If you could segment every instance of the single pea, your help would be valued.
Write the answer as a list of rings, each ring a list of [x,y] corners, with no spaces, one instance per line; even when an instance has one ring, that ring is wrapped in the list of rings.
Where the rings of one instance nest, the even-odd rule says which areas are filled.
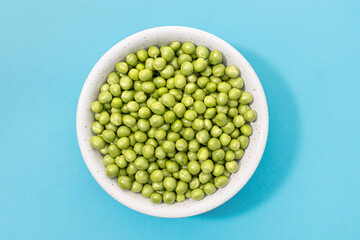
[[[194,101],[194,99],[190,96],[184,96],[181,100],[181,104],[182,102],[185,106],[186,107],[191,107],[193,105]]]
[[[200,164],[196,161],[190,161],[187,166],[189,167],[187,168],[189,172],[193,175],[195,175],[199,173],[201,169]]]
[[[165,190],[164,186],[163,185],[163,181],[159,181],[161,182],[153,182],[152,184],[152,188],[156,191],[161,191]]]
[[[109,155],[108,154],[104,156],[103,161],[103,165],[107,167],[108,166],[115,163],[115,159]]]
[[[172,50],[174,51],[178,51],[181,47],[181,43],[177,41],[175,41],[170,44],[170,48],[174,49]]]
[[[136,144],[137,140],[135,138],[135,134],[131,134],[129,137],[130,145],[132,147]],[[141,142],[143,141],[138,141]],[[145,135],[146,137],[146,134]]]
[[[188,146],[187,141],[185,139],[181,138],[182,139],[177,140],[175,145],[177,150],[181,152],[183,152],[187,150]]]
[[[212,72],[214,76],[219,77],[223,75],[225,71],[225,66],[222,64],[218,64],[212,67]]]
[[[164,188],[168,191],[173,191],[176,187],[176,180],[172,177],[166,177],[163,181]]]
[[[229,92],[229,99],[232,100],[238,100],[240,98],[241,94],[241,90],[240,90],[236,88],[232,88]]]
[[[192,95],[193,98],[198,101],[203,101],[206,95],[206,93],[201,89],[196,89],[194,93]]]
[[[248,124],[243,125],[240,129],[241,133],[246,136],[250,136],[252,133],[252,127]]]
[[[212,93],[216,92],[217,88],[217,84],[213,82],[209,82],[209,84],[208,82],[205,88],[207,92]]]
[[[159,159],[165,159],[166,157],[166,153],[161,146],[160,146],[156,148],[155,151],[155,156]]]
[[[135,101],[129,101],[131,102],[127,103],[127,109],[131,112],[137,112],[139,109],[140,108],[139,103],[138,103]]]
[[[235,159],[241,159],[242,158],[244,154],[244,150],[242,149],[238,149],[238,150],[234,152],[235,156]]]
[[[228,182],[228,177],[224,176],[218,176],[220,177],[215,177],[214,182],[215,186],[218,188],[222,188],[226,186]]]
[[[193,65],[191,64],[193,63],[187,62],[183,62],[185,63],[181,64],[181,69],[180,67],[181,73],[181,74],[185,76],[189,76],[193,73],[194,69]]]
[[[220,51],[218,50],[213,50],[212,52],[211,50],[209,57],[209,61],[212,65],[216,65],[221,63],[222,61],[222,55]]]
[[[235,155],[233,151],[228,150],[228,151],[225,152],[225,161],[233,161],[235,159]]]
[[[110,103],[113,97],[111,93],[109,91],[106,91],[102,92],[99,94],[98,101],[103,104],[108,103]]]
[[[110,144],[108,147],[108,152],[110,155],[111,156],[115,158],[116,157],[120,155],[121,154],[121,150],[119,149],[117,145],[114,144]]]
[[[233,123],[229,121],[230,122],[227,122],[225,126],[222,127],[223,132],[229,134],[231,134],[235,129],[235,127]]]
[[[160,51],[158,47],[154,46],[150,46],[152,47],[149,47],[148,51],[148,55],[153,58],[155,58],[159,56],[160,55]]]
[[[181,169],[179,173],[179,177],[181,181],[188,183],[192,180],[192,177],[190,172],[186,169]]]
[[[105,127],[98,122],[96,121],[92,123],[91,129],[94,134],[101,134],[103,132],[104,128]]]
[[[185,200],[185,194],[177,194],[176,197],[176,201],[179,202],[184,202]]]
[[[102,137],[106,142],[110,143],[114,141],[115,137],[115,133],[113,131],[109,130],[104,130],[102,133]]]
[[[179,66],[177,57],[174,57],[169,63],[172,67],[173,65],[174,71],[175,69],[174,76],[175,76],[180,72],[182,71],[176,71],[180,69],[180,64]]]
[[[194,139],[190,141],[188,145],[188,148],[190,152],[197,152],[200,148],[200,143],[195,139]]]
[[[216,106],[217,102],[215,98],[211,96],[206,96],[204,99],[204,103],[206,107],[211,108],[212,108]]]
[[[197,101],[195,101],[193,107],[194,105],[194,110],[199,114],[204,114],[206,110],[206,106],[205,106],[204,102],[203,102],[199,100]]]
[[[248,104],[252,102],[253,101],[253,97],[252,94],[246,91],[243,91],[241,94],[241,96],[239,100],[239,103],[242,104]],[[101,102],[100,99],[99,101]]]
[[[180,101],[183,96],[182,95],[182,91],[179,89],[171,89],[169,90],[169,94],[170,94],[174,96],[176,101]]]
[[[208,108],[204,114],[204,118],[209,119],[214,119],[214,118],[216,114],[216,108]]]
[[[161,71],[160,72],[161,77],[165,78],[163,79],[168,79],[172,77],[174,75],[174,71],[175,71],[172,65],[168,65]]]
[[[163,194],[163,199],[164,203],[165,203],[170,205],[174,203],[176,198],[176,194],[173,192],[169,191],[165,191]]]
[[[129,190],[131,188],[132,184],[130,178],[127,176],[120,176],[118,179],[118,184],[120,187],[121,188],[125,190]]]
[[[130,102],[130,101],[134,100],[134,93],[131,91],[123,91],[121,94],[121,100],[126,103]]]
[[[204,161],[208,159],[210,155],[209,149],[206,147],[202,147],[198,150],[197,154],[197,158],[201,161]]]
[[[165,112],[165,106],[160,102],[156,102],[152,104],[151,107],[152,112],[156,113],[154,114],[163,115]]]
[[[197,160],[197,156],[196,152],[188,152],[187,155],[189,161],[197,161],[198,159]]]
[[[143,184],[147,183],[149,179],[149,175],[146,171],[142,170],[140,170],[136,172],[135,177],[136,181],[137,181]],[[135,161],[134,164],[135,166]]]
[[[119,84],[112,84],[109,88],[110,93],[115,97],[116,97],[120,96],[121,92],[121,89]]]
[[[231,138],[233,138],[234,139],[239,137],[240,135],[240,130],[236,128],[237,129],[233,129],[235,130],[230,134]]]
[[[222,161],[225,157],[225,151],[223,149],[219,149],[212,152],[212,159],[217,162]]]
[[[139,71],[143,70],[144,68],[145,70],[145,65],[143,63],[139,63],[136,65],[136,69]]]
[[[137,57],[141,62],[145,62],[148,57],[148,52],[144,49],[142,49],[137,52]]]
[[[222,127],[226,125],[227,121],[227,116],[225,114],[221,113],[220,113],[216,115],[215,120],[216,125],[219,125],[217,126]]]
[[[220,142],[222,146],[226,146],[230,144],[231,138],[228,134],[224,133],[222,133],[220,137]]]
[[[110,85],[107,83],[106,83],[102,85],[100,89],[101,92],[108,91],[109,91],[109,89]]]
[[[114,178],[118,176],[119,172],[119,168],[118,166],[114,164],[111,164],[107,166],[106,169],[106,175],[111,178]]]
[[[204,46],[197,46],[195,52],[196,52],[196,56],[199,58],[207,59],[209,55],[209,50]]]
[[[163,172],[160,170],[155,170],[151,173],[150,178],[153,182],[161,182],[163,179]]]
[[[179,170],[179,166],[176,162],[169,160],[167,161],[166,162],[166,169],[171,173],[177,172]]]
[[[228,94],[229,92],[232,88],[230,84],[226,82],[222,82],[218,84],[217,88],[218,92],[220,92]]]
[[[171,141],[166,140],[166,141],[163,142],[162,146],[163,150],[167,153],[170,153],[175,151],[175,143]]]
[[[133,67],[134,67],[138,64],[138,60],[137,56],[133,53],[129,53],[131,54],[127,55],[126,60],[127,64]]]
[[[214,183],[209,182],[209,183],[204,184],[203,191],[204,189],[205,194],[209,195],[213,194],[216,190],[216,187]]]
[[[142,154],[145,158],[149,159],[150,158],[154,155],[155,151],[154,147],[151,145],[144,145],[142,149]]]
[[[153,127],[159,127],[163,125],[164,123],[164,118],[162,116],[158,115],[152,115],[149,120],[150,121],[150,125]]]
[[[166,159],[159,159],[156,161],[161,169],[164,169],[166,166]]]
[[[121,109],[112,107],[110,110],[111,113],[121,113]]]
[[[162,58],[163,58],[168,62],[169,62],[175,57],[175,53],[173,49],[167,46],[163,47],[161,50],[160,48]]]
[[[185,62],[192,62],[192,59],[190,55],[186,54],[183,54],[179,56],[178,59],[178,64],[181,65]]]
[[[127,166],[127,162],[128,163],[123,155],[116,157],[115,160],[115,164],[120,168],[125,168]]]
[[[256,116],[256,112],[253,110],[249,110],[245,112],[244,117],[246,121],[251,122],[255,120],[257,115]]]
[[[201,72],[205,70],[207,70],[205,69],[209,66],[208,65],[205,59],[202,58],[198,58],[197,61],[196,59],[193,67],[194,67],[193,69],[197,72]]]
[[[211,138],[208,143],[208,148],[212,151],[214,151],[220,149],[221,145],[221,143],[219,139],[217,138]]]
[[[231,162],[226,162],[225,165],[226,170],[231,173],[234,173],[238,171],[239,167],[236,161],[229,161]]]
[[[181,89],[185,87],[186,83],[186,79],[184,75],[180,74],[178,76],[177,74],[174,78],[174,84],[176,88]]]
[[[228,109],[227,114],[228,117],[233,118],[239,114],[238,109],[236,107],[232,107]]]
[[[185,90],[184,88],[185,93],[190,94],[194,93],[196,91],[197,87],[198,86],[194,83],[190,82],[191,83],[187,83],[185,86]]]
[[[94,101],[91,105],[90,107],[92,111],[92,112],[97,113],[101,113],[101,112],[103,109],[103,105],[98,101]]]
[[[109,144],[105,143],[105,146],[103,148],[99,149],[99,152],[104,155],[108,154],[108,148]]]
[[[151,114],[151,110],[147,107],[144,106],[140,108],[138,112],[138,116],[143,119],[147,119],[150,118]]]
[[[218,85],[218,84],[222,82],[222,79],[219,77],[214,76],[210,76],[210,81]]]
[[[168,93],[169,91],[166,87],[162,87],[158,89],[157,88],[157,92],[159,96],[160,97],[164,96],[163,95]]]
[[[118,73],[114,72],[113,72],[109,73],[109,74],[107,78],[107,81],[110,85],[119,83],[119,81],[120,77]]]
[[[176,185],[176,186],[175,190],[177,194],[185,194],[185,193],[188,189],[188,184],[182,181],[178,181]]]
[[[184,104],[180,103],[178,103],[174,106],[173,110],[177,117],[180,118],[184,117],[185,111],[186,113],[186,108]]]
[[[232,139],[228,147],[229,147],[230,150],[235,151],[239,150],[240,148],[240,142],[236,139]]]
[[[156,58],[153,63],[153,68],[158,71],[160,71],[164,69],[166,65],[166,61],[165,59],[160,57],[161,58]]]
[[[190,110],[192,109],[188,110],[187,110],[184,115],[184,118],[187,120],[191,121],[195,120],[197,116],[197,112],[194,110]]]
[[[210,136],[208,132],[209,131],[203,130],[202,130],[196,133],[196,139],[199,143],[204,144],[206,144],[210,138]]]
[[[251,107],[250,109],[249,105],[244,104],[240,104],[238,107],[239,114],[243,116],[244,114],[245,116],[246,111],[251,110]]]
[[[186,129],[185,127],[183,134],[182,134],[184,139],[188,141],[193,140],[195,136],[195,132],[194,129],[193,129],[189,127],[187,127]]]
[[[236,88],[240,90],[242,89],[243,85],[243,79],[240,77],[236,77],[238,78],[233,78],[228,81],[230,85],[234,88]]]
[[[225,74],[230,78],[235,78],[239,76],[240,72],[239,68],[238,67],[234,65],[229,65],[231,66],[227,66],[225,70]]]
[[[142,191],[143,185],[143,184],[136,181],[134,181],[133,183],[132,181],[132,186],[130,190],[133,192],[138,193]]]
[[[145,62],[145,69],[150,69],[148,70],[154,71],[153,64],[153,63],[155,59],[153,58],[148,58]]]
[[[175,121],[175,122],[171,124],[171,130],[174,132],[180,132],[182,130],[183,126],[182,121],[178,119],[176,120]]]
[[[91,136],[90,142],[91,146],[96,149],[98,150],[104,148],[105,146],[105,142],[101,137],[97,136],[93,136],[92,138]]]
[[[185,42],[181,47],[181,50],[185,53],[190,55],[194,53],[195,51],[195,45],[193,43],[189,42]]]
[[[153,193],[150,195],[150,199],[152,203],[158,204],[162,202],[163,198],[161,194],[157,193]]]
[[[198,188],[191,191],[191,198],[194,200],[198,201],[202,199],[203,199],[204,195],[204,191],[202,189]]]
[[[204,120],[200,119],[195,119],[192,124],[192,128],[197,131],[199,131],[203,129],[204,129]]]
[[[135,125],[136,124],[136,120],[133,116],[129,115],[124,115],[123,118],[123,122],[126,126],[131,127]]]
[[[233,123],[236,128],[239,128],[245,124],[245,120],[243,116],[239,115],[235,116],[233,119]]]
[[[224,172],[225,168],[223,165],[217,163],[216,165],[215,163],[214,169],[212,173],[215,177],[221,176]]]
[[[121,149],[124,150],[122,149],[127,149],[130,145],[130,139],[127,137],[120,137],[117,142],[117,146]]]
[[[139,80],[139,73],[140,71],[135,68],[134,68],[130,70],[128,74],[128,77],[129,77],[133,80],[135,81]],[[125,76],[121,78],[127,77],[127,76]],[[125,89],[127,90],[131,89],[129,88],[130,89]]]
[[[207,173],[211,173],[214,169],[214,164],[212,160],[206,160],[202,162],[201,167],[202,172]]]
[[[147,138],[148,138],[146,133],[140,131],[136,131],[134,134],[135,141],[138,142],[142,142],[140,143],[146,142]]]
[[[167,136],[167,140],[174,142],[176,142],[181,137],[179,133],[175,132],[172,132],[170,131]]]
[[[145,144],[153,146],[154,148],[158,147],[159,143],[158,145],[158,141],[153,138],[149,138],[145,143]]]
[[[128,72],[129,68],[127,63],[123,62],[120,62],[116,64],[115,67],[116,71],[122,74],[126,74]]]
[[[114,125],[115,126],[120,126],[122,123],[122,117],[120,113],[112,113],[110,117],[110,123]],[[115,128],[114,130],[116,130]]]
[[[154,191],[151,185],[149,184],[145,184],[143,187],[141,192],[143,197],[148,198],[150,198],[151,194],[155,192]]]
[[[200,182],[198,178],[199,177],[193,177],[191,181],[190,181],[188,185],[189,185],[189,189],[195,189],[200,187]]]

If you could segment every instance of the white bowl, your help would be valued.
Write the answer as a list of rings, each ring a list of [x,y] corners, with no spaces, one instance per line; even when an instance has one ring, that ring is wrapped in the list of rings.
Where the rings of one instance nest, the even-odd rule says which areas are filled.
[[[223,40],[209,33],[193,28],[174,26],[154,28],[142,31],[128,37],[118,43],[105,53],[92,69],[82,89],[78,104],[76,124],[78,140],[81,152],[85,162],[92,175],[105,191],[118,201],[128,207],[142,213],[154,216],[170,218],[186,217],[203,213],[215,208],[224,203],[236,194],[247,182],[251,177],[256,169],[262,157],[266,144],[268,132],[268,110],[265,95],[261,84],[255,72],[245,58],[233,47]],[[223,55],[223,61],[225,65],[235,65],[239,67],[245,83],[245,89],[254,95],[254,102],[250,105],[258,114],[257,120],[252,124],[253,128],[253,133],[250,139],[250,143],[240,163],[239,171],[231,175],[228,185],[222,189],[218,189],[213,195],[207,196],[200,201],[195,201],[189,198],[184,202],[171,205],[163,204],[154,204],[148,199],[143,197],[142,195],[122,190],[118,185],[116,179],[111,179],[106,176],[105,169],[102,162],[102,157],[100,153],[92,148],[89,142],[92,135],[91,129],[91,125],[94,120],[93,115],[89,107],[92,102],[97,99],[100,87],[106,80],[107,74],[114,70],[115,64],[120,61],[124,61],[127,54],[155,45],[160,46],[171,43],[173,41],[178,41],[183,42],[190,41],[197,45],[203,45],[209,48],[210,50],[217,49],[221,51]]]

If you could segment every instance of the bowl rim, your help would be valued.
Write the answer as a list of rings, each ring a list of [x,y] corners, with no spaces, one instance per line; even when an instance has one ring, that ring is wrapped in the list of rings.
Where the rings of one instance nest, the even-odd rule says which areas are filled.
[[[266,146],[269,128],[269,118],[267,101],[264,90],[258,77],[254,70],[247,60],[243,56],[242,54],[226,41],[208,32],[194,28],[181,26],[163,26],[159,27],[155,27],[140,31],[129,36],[118,42],[105,53],[96,63],[91,70],[86,79],[82,88],[78,102],[76,114],[76,126],[78,143],[84,162],[92,175],[97,182],[109,195],[122,204],[134,210],[151,216],[169,218],[176,218],[194,216],[212,210],[226,202],[239,192],[246,184],[253,175],[261,160]],[[258,145],[253,169],[243,183],[238,185],[238,187],[231,192],[226,198],[218,201],[209,208],[205,208],[191,209],[194,211],[191,211],[173,215],[157,214],[140,207],[135,204],[123,201],[112,194],[108,186],[102,181],[100,176],[96,174],[96,171],[90,167],[89,160],[85,157],[87,153],[84,144],[80,141],[81,135],[80,131],[81,125],[81,107],[84,100],[84,93],[89,82],[94,73],[100,67],[100,63],[109,58],[113,51],[117,49],[125,43],[135,38],[140,35],[143,35],[149,32],[156,31],[169,31],[167,30],[178,31],[184,30],[189,31],[194,31],[220,42],[238,54],[240,59],[247,65],[254,79],[258,82],[259,88],[257,89],[262,97],[261,102],[264,106],[263,110],[264,120],[260,137]]]

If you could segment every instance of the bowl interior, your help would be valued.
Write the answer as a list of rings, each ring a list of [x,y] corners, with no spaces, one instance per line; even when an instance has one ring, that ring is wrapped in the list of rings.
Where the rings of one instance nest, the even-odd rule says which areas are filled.
[[[108,51],[96,64],[90,73],[83,87],[78,105],[77,116],[77,128],[78,140],[83,157],[91,173],[104,190],[114,198],[128,207],[145,214],[162,217],[184,217],[199,214],[210,210],[220,205],[225,202],[233,196],[243,187],[253,174],[261,159],[266,144],[268,129],[268,112],[266,100],[263,89],[254,71],[250,65],[240,53],[230,45],[216,36],[200,30],[184,27],[158,27],[137,33],[121,41]],[[161,46],[172,42],[177,41],[183,42],[190,41],[197,45],[203,45],[207,47],[211,50],[218,49],[223,53],[223,63],[227,65],[235,64],[239,67],[245,83],[245,89],[254,95],[254,101],[250,106],[259,113],[257,120],[252,124],[253,128],[253,134],[250,138],[250,144],[240,162],[240,167],[238,172],[231,175],[228,185],[222,189],[218,189],[213,195],[207,196],[202,201],[196,201],[189,199],[182,203],[174,203],[173,205],[161,204],[154,204],[140,194],[136,194],[129,191],[125,191],[118,187],[116,179],[111,179],[106,176],[101,154],[90,146],[89,141],[92,135],[91,129],[91,125],[94,120],[93,115],[89,107],[92,102],[97,99],[100,87],[106,80],[107,74],[114,70],[115,64],[120,61],[124,61],[127,54],[131,53],[143,48],[147,48],[153,45]]]

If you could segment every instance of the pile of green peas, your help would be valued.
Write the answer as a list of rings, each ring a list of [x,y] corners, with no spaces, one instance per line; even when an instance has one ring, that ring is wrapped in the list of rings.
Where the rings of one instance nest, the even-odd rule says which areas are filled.
[[[253,100],[252,94],[243,90],[243,80],[240,76],[240,69],[233,65],[226,67],[222,62],[222,53],[218,50],[209,51],[205,46],[196,46],[190,42],[173,42],[168,46],[155,46],[127,55],[125,61],[117,63],[114,71],[107,76],[107,82],[101,86],[98,98],[90,106],[96,120],[92,124],[91,129],[94,134],[89,143],[102,154],[107,176],[118,179],[118,184],[122,189],[140,193],[154,203],[167,203],[182,202],[189,198],[200,201],[206,195],[211,195],[219,188],[226,187],[230,175],[238,170],[239,166],[237,161],[241,159],[249,143],[249,136],[253,133],[250,123],[256,119],[256,112],[248,106]]]

